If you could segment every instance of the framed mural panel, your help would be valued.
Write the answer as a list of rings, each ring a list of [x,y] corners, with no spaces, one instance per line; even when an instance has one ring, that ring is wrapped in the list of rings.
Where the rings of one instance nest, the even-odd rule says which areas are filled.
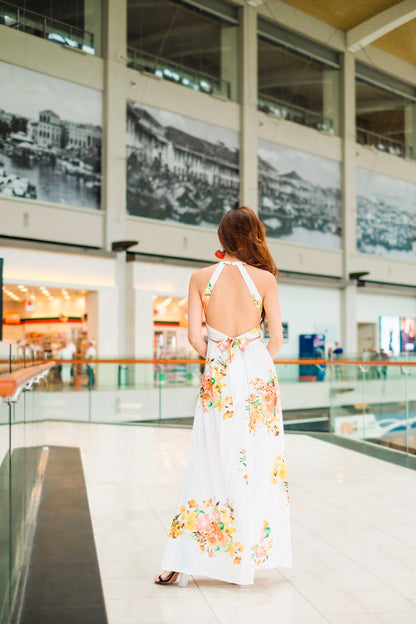
[[[264,140],[260,140],[258,150],[259,202],[259,216],[265,225],[268,236],[295,243],[337,249],[341,248],[341,220],[340,163],[328,159]]]
[[[224,213],[238,203],[239,187],[239,134],[230,130],[166,111],[128,101],[127,106],[127,212],[132,215],[209,227],[217,227]]]
[[[357,248],[359,252],[379,255],[406,261],[416,261],[416,184],[378,174],[368,170],[357,168],[357,225],[356,229],[357,241]]]
[[[101,209],[101,174],[102,94],[98,91],[6,63],[0,62],[0,197],[13,197],[94,209]]]

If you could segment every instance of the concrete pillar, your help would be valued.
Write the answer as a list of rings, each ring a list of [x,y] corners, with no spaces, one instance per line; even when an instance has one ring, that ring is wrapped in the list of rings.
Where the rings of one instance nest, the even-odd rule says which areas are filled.
[[[101,0],[84,0],[84,29],[92,33],[94,38],[93,45],[96,56],[101,56],[102,52],[102,4]]]
[[[323,102],[322,111],[325,124],[325,118],[328,118],[332,120],[332,126],[333,134],[338,135],[339,131],[339,73],[337,70],[329,69],[324,69],[322,77],[323,81]]]
[[[412,103],[405,106],[405,143],[407,151],[407,156],[414,159],[416,158],[416,104]]]
[[[113,241],[125,239],[126,223],[126,84],[127,77],[126,64],[127,32],[127,0],[106,0],[104,8],[104,36],[103,49],[105,78],[104,83],[103,136],[102,164],[103,176],[103,208],[105,212],[105,232],[104,236],[106,249],[111,251],[111,245]]]
[[[127,356],[140,359],[153,359],[153,337],[154,333],[153,324],[153,292],[142,290],[135,288],[136,273],[138,266],[133,262],[129,262],[126,267],[126,291],[125,326],[126,352]],[[129,368],[129,384],[133,383],[146,386],[153,385],[154,365],[138,364]]]
[[[354,270],[353,262],[356,251],[356,155],[355,128],[355,61],[353,53],[345,52],[343,58],[341,77],[341,133],[343,149],[342,158],[342,235],[344,253],[343,272],[346,283],[342,295],[342,307],[341,311],[342,317],[342,334],[341,339],[344,352],[348,355],[354,355],[357,351],[357,335],[356,282],[349,282],[349,274]]]
[[[115,264],[115,268],[117,289],[117,297],[113,305],[117,305],[118,313],[118,344],[117,355],[123,358],[128,355],[126,345],[126,300],[127,280],[126,273],[127,269],[126,256],[126,252],[117,252]]]
[[[230,86],[230,91],[229,96],[231,100],[236,101],[238,100],[238,82],[237,78],[238,66],[238,30],[237,26],[231,26],[224,24],[221,27],[221,79],[228,82]]]
[[[240,135],[240,204],[248,206],[257,212],[258,208],[257,153],[258,126],[257,113],[257,12],[253,6],[246,5],[240,9],[240,70],[239,75],[241,112],[240,125],[241,130]]]

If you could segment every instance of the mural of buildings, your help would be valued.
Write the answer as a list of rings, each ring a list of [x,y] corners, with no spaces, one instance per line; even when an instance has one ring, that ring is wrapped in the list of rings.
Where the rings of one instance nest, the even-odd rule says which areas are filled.
[[[259,215],[266,227],[269,236],[297,243],[332,248],[341,248],[341,214],[340,169],[339,163],[320,157],[274,143],[260,140],[258,152],[259,190]]]
[[[127,106],[127,209],[130,214],[158,219],[165,219],[211,227],[217,225],[224,213],[238,202],[239,178],[238,151],[238,135],[228,130],[167,112],[129,102]]]
[[[378,174],[368,170],[357,169],[357,251],[410,261],[416,260],[416,184]]]
[[[101,150],[102,96],[100,92],[44,75],[39,81],[39,73],[0,62],[0,197],[19,197],[81,207],[99,209],[101,192]]]

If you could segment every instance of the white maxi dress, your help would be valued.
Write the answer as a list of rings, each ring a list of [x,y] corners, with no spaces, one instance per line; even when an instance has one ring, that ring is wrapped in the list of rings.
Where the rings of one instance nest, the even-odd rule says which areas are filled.
[[[206,361],[196,409],[189,456],[178,506],[171,525],[168,542],[162,562],[162,568],[192,575],[202,575],[233,583],[247,585],[253,583],[256,569],[292,567],[288,481],[279,388],[273,361],[263,340],[260,325],[237,337],[230,337],[207,324],[208,342]],[[253,302],[260,314],[262,307],[262,300],[254,283],[242,262],[233,262],[238,268],[251,294]],[[212,290],[226,263],[219,262],[203,294],[203,303],[206,310]]]

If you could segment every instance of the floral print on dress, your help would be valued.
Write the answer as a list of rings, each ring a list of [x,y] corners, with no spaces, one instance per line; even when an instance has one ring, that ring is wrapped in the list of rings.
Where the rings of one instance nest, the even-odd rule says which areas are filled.
[[[240,465],[240,472],[243,472],[243,478],[245,483],[248,484],[247,462],[247,453],[246,449],[244,449],[240,451],[240,457],[239,461]]]
[[[236,530],[234,526],[235,516],[232,504],[228,502],[222,504],[214,499],[205,500],[201,505],[192,499],[179,508],[179,512],[173,519],[169,536],[174,539],[187,533],[198,543],[201,553],[207,553],[210,559],[221,553],[227,553],[232,557],[234,566],[241,564],[241,554],[244,550],[244,546],[233,539],[233,535]]]
[[[268,432],[278,436],[280,432],[279,423],[278,397],[279,399],[277,377],[272,370],[266,380],[257,377],[249,382],[253,390],[249,395],[247,401],[246,408],[249,414],[249,430],[253,435],[257,432],[258,428],[264,426]]]
[[[223,391],[226,386],[227,362],[220,358],[214,359],[207,361],[202,378],[200,390],[200,402],[205,413],[209,413],[211,408],[217,409],[224,419],[232,418],[234,414],[233,407],[233,400],[231,395],[227,394]]]
[[[252,559],[256,567],[265,563],[268,559],[269,551],[273,546],[273,538],[270,537],[271,531],[270,524],[266,521],[264,521],[260,539],[258,544],[255,544],[252,548]]]
[[[281,452],[277,457],[274,462],[273,468],[270,472],[271,478],[271,482],[274,484],[280,483],[283,490],[285,494],[287,505],[289,502],[289,496],[288,479],[286,457],[285,452]]]

